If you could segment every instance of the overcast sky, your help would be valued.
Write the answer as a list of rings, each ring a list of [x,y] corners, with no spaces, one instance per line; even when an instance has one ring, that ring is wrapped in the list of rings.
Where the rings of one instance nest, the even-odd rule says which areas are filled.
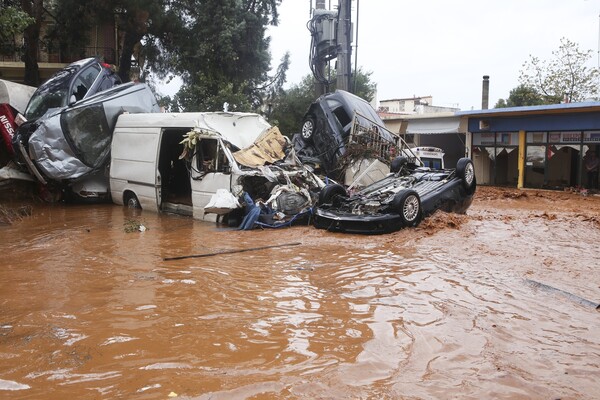
[[[511,89],[517,86],[521,66],[532,54],[543,60],[550,59],[563,36],[578,44],[581,50],[593,50],[594,54],[589,66],[598,66],[600,0],[412,0],[360,0],[359,5],[358,32],[358,65],[366,71],[373,71],[372,80],[378,84],[378,100],[433,95],[433,105],[458,107],[464,110],[481,109],[482,75],[490,75],[490,109],[501,98],[507,98]],[[305,25],[310,18],[310,0],[284,0],[279,8],[280,20],[279,26],[268,31],[271,37],[272,66],[276,67],[286,51],[291,53],[291,65],[288,74],[288,85],[298,83],[310,72],[308,61],[310,34]],[[356,30],[357,0],[353,0],[353,22]],[[327,1],[326,5],[337,6],[337,0]]]

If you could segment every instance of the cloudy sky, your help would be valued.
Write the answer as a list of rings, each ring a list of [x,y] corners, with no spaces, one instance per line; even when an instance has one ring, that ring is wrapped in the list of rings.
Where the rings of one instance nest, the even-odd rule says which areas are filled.
[[[359,5],[358,32],[358,65],[367,71],[373,71],[372,80],[378,84],[378,100],[433,95],[433,105],[458,107],[464,110],[481,109],[482,75],[490,75],[490,108],[501,98],[507,98],[511,89],[518,85],[518,77],[523,63],[532,55],[544,60],[549,59],[560,44],[560,39],[564,37],[578,44],[581,50],[593,50],[594,54],[590,62],[590,67],[598,66],[600,0],[412,0],[360,0]],[[305,24],[310,18],[310,0],[283,0],[280,10],[280,25],[268,31],[272,39],[271,47],[274,68],[287,50],[291,56],[291,65],[288,74],[288,84],[299,83],[302,77],[310,73],[308,59],[310,36]],[[356,30],[357,0],[353,0],[353,21]],[[327,5],[337,6],[337,0],[326,0]]]

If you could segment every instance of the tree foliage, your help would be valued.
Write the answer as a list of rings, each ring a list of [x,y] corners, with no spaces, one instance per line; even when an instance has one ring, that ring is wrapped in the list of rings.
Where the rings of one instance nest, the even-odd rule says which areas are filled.
[[[0,4],[0,43],[4,44],[7,43],[14,43],[14,36],[22,33],[27,26],[35,22],[35,19],[23,11],[20,7],[19,2],[13,1],[5,1]]]
[[[72,58],[83,58],[85,45],[89,42],[90,28],[94,26],[111,25],[116,22],[119,30],[122,34],[122,45],[119,59],[117,63],[119,67],[119,74],[123,81],[129,81],[132,63],[142,64],[145,60],[143,48],[140,44],[142,40],[148,48],[154,46],[166,37],[166,33],[181,26],[181,20],[177,19],[170,6],[172,1],[164,0],[56,0],[56,4],[52,11],[52,15],[56,22],[54,29],[49,32],[49,38],[58,42],[62,54],[68,55]]]
[[[62,54],[75,58],[84,58],[84,50],[90,39],[90,28],[117,21],[123,39],[118,71],[124,81],[128,81],[133,60],[142,67],[141,81],[151,73],[161,79],[177,76],[183,80],[183,86],[174,98],[166,101],[172,111],[220,110],[228,102],[230,110],[257,111],[262,104],[277,93],[285,80],[290,57],[286,55],[272,77],[267,74],[271,67],[270,40],[266,35],[267,26],[277,24],[279,15],[277,9],[282,0],[20,0],[16,0],[21,11],[33,17],[36,23],[28,25],[28,51],[30,66],[37,66],[37,46],[39,42],[40,10],[46,12],[55,20],[54,27],[48,34],[48,43],[56,43]]]
[[[544,96],[540,95],[534,88],[521,84],[510,91],[509,97],[506,99],[499,99],[494,108],[518,107],[521,106],[531,106],[555,103],[555,99],[552,99],[551,103],[548,103]]]
[[[174,6],[182,21],[186,21],[182,30],[175,32],[174,40],[163,44],[163,54],[168,56],[184,84],[171,105],[185,111],[210,110],[220,110],[225,102],[229,104],[229,110],[255,110],[260,105],[265,88],[265,83],[270,81],[267,72],[270,68],[269,38],[265,36],[267,26],[277,24],[278,18],[277,7],[282,0],[185,0]]]
[[[587,65],[593,54],[593,50],[582,51],[577,44],[563,37],[558,50],[552,52],[554,58],[544,61],[532,56],[523,65],[519,79],[520,84],[533,89],[542,96],[546,104],[559,102],[562,100],[568,102],[580,102],[590,97],[598,95],[598,69]]]

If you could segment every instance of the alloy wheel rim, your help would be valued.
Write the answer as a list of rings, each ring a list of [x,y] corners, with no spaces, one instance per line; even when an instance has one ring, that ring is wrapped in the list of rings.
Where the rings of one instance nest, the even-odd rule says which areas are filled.
[[[303,124],[302,131],[302,135],[304,139],[310,138],[313,129],[313,125],[311,121],[307,121]]]
[[[473,164],[469,163],[466,167],[465,172],[465,179],[466,183],[470,186],[472,184],[474,177],[474,169]]]
[[[417,197],[414,195],[410,195],[406,200],[404,204],[403,210],[403,214],[406,220],[410,222],[416,219],[418,215],[419,209],[419,203]]]

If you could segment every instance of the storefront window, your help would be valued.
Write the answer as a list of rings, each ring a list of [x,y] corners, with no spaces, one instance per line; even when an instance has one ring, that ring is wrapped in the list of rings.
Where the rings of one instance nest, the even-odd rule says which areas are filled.
[[[537,143],[541,144],[546,143],[547,137],[547,133],[545,132],[528,132],[527,135],[527,143]]]
[[[580,154],[580,144],[550,144],[548,147],[546,164],[547,172],[546,176],[547,181],[545,186],[552,189],[558,189],[577,186]]]
[[[533,188],[541,188],[544,186],[545,172],[545,160],[546,146],[540,146],[534,145],[532,146],[527,146],[525,168],[525,186]]]
[[[585,167],[586,154],[593,152],[600,156],[600,130],[588,131],[552,131],[526,132],[525,143],[524,187],[558,189],[595,186],[595,175],[590,178]],[[478,179],[481,184],[517,185],[519,175],[518,164],[519,132],[486,132],[484,133],[474,133],[472,137],[473,149],[472,153]]]
[[[499,185],[516,185],[518,180],[518,147],[496,147],[495,152],[495,183]]]
[[[570,143],[577,144],[581,142],[581,131],[570,132],[572,131],[567,131],[565,132],[549,132],[548,137],[548,142],[553,143]]]
[[[496,134],[496,146],[518,146],[518,132],[499,132],[497,133]]]
[[[477,146],[473,148],[473,159],[476,170],[476,174],[478,178],[478,182],[482,184],[516,185],[518,180],[518,147],[509,146],[503,147],[485,146]]]
[[[592,144],[596,143],[600,144],[600,131],[590,131],[588,132],[584,132],[583,142]]]
[[[472,153],[472,157],[476,171],[475,172],[477,177],[478,183],[485,184],[492,184],[494,181],[493,177],[494,167],[493,161],[495,157],[494,147],[474,146]]]
[[[598,168],[589,170],[588,167],[592,165],[598,165],[589,159],[596,157],[596,158],[600,156],[600,144],[593,143],[583,144],[582,149],[583,156],[582,161],[582,174],[581,178],[582,186],[586,188],[595,190],[599,188]]]

